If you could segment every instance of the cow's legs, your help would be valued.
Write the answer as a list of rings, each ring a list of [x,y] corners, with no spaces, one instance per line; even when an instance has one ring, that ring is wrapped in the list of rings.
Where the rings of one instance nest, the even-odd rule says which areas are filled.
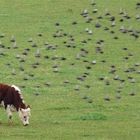
[[[12,113],[10,107],[10,105],[7,105],[6,112],[7,110],[7,114],[9,121],[10,124],[12,121]]]

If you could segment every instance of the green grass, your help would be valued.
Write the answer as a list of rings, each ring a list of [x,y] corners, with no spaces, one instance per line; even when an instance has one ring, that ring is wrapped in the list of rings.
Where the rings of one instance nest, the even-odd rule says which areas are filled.
[[[128,35],[131,33],[123,34],[119,30],[122,25],[126,28],[131,28],[134,30],[139,30],[139,21],[135,19],[136,14],[139,14],[139,9],[135,8],[138,0],[125,0],[121,1],[115,0],[95,0],[96,5],[92,6],[90,0],[11,0],[0,1],[0,35],[4,33],[5,37],[0,39],[5,48],[0,48],[0,51],[6,55],[0,55],[0,83],[14,84],[20,87],[26,102],[31,105],[31,113],[30,126],[26,127],[22,126],[17,114],[14,114],[13,125],[8,125],[6,114],[2,108],[0,111],[0,140],[30,140],[34,139],[39,140],[119,140],[139,140],[140,136],[140,127],[139,122],[140,106],[139,102],[140,98],[139,92],[140,88],[140,74],[138,74],[140,66],[136,67],[135,64],[140,62],[139,48],[140,40]],[[90,23],[86,23],[86,20],[80,14],[84,9],[88,9],[89,15],[94,20]],[[98,45],[95,43],[100,40],[104,40],[103,47],[104,54],[97,54],[95,49]],[[122,23],[118,21],[122,18],[119,14],[120,8],[124,9],[132,19],[125,19]],[[106,8],[116,19],[116,27],[110,27],[111,23],[109,20],[110,16],[105,16]],[[18,48],[16,49],[12,48],[13,44],[10,40],[12,35],[15,36]],[[54,46],[57,45],[56,49],[46,50],[45,41]],[[88,51],[85,57],[76,58],[81,52],[81,48]],[[53,35],[59,30],[62,35],[67,32],[67,36],[54,38]],[[111,64],[115,65],[117,70],[115,74],[109,74]],[[85,73],[90,73],[83,82],[76,79],[81,76]],[[126,81],[122,84],[118,81],[112,79],[117,75]],[[110,85],[106,86],[104,81],[99,80],[100,77],[104,77],[109,80]],[[116,99],[118,87],[122,87],[120,95],[122,99]],[[93,29],[93,35],[89,35],[85,32],[85,28]],[[31,38],[37,44],[36,48],[31,47],[32,43],[27,41]],[[58,65],[59,73],[53,73],[53,65]],[[133,66],[136,71],[125,73],[124,71]],[[136,79],[136,83],[129,83],[128,76]],[[39,48],[40,52],[40,57],[36,59],[35,54]],[[34,70],[31,65],[37,62],[40,64]],[[76,48],[67,48],[65,44],[73,44]],[[28,47],[30,50],[26,56],[22,54]],[[101,23],[101,28],[94,28],[97,22]],[[123,59],[131,53],[134,55],[127,60]],[[95,7],[99,11],[93,14],[92,11]],[[97,60],[97,64],[91,65],[92,60]],[[111,101],[105,101],[103,97],[109,97]],[[71,43],[70,38],[71,34],[75,40]],[[130,96],[130,92],[135,92],[136,96]],[[104,27],[109,27],[109,31],[104,31]],[[83,39],[87,41],[87,44],[82,43]],[[21,65],[24,69],[24,71],[19,70]],[[12,76],[13,69],[17,74]],[[20,55],[20,59],[16,59],[16,55]],[[77,25],[71,25],[75,20]],[[103,19],[96,18],[103,15]],[[60,26],[55,26],[56,23],[60,23]],[[114,31],[115,33],[111,35],[110,31]],[[37,35],[42,32],[42,37]],[[61,60],[63,56],[67,60]],[[26,62],[20,62],[21,58]],[[50,86],[44,84],[49,82]],[[102,63],[103,59],[107,63]],[[23,79],[28,77],[28,81]],[[117,36],[118,40],[113,39]],[[128,50],[122,50],[126,47]],[[88,70],[86,67],[92,67]],[[35,93],[39,93],[38,97]],[[35,75],[32,78],[31,74]],[[65,83],[66,80],[70,83]],[[47,56],[50,58],[43,58]]]

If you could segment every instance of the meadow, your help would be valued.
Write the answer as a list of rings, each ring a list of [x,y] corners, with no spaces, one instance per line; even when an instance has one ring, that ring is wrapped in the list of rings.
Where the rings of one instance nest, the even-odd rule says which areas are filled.
[[[0,112],[0,140],[62,140],[140,140],[140,93],[140,54],[140,1],[138,0],[57,0],[5,0],[0,2],[0,82],[3,83],[17,85],[21,90],[25,100],[31,107],[31,114],[30,125],[26,127],[23,126],[18,117],[17,113],[14,113],[13,124],[9,125],[7,120],[6,112],[1,107]]]

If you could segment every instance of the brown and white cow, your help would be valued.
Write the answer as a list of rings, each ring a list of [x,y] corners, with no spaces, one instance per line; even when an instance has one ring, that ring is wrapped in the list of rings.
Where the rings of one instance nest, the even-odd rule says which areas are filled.
[[[11,122],[12,116],[12,112],[17,111],[19,114],[19,116],[24,126],[28,125],[29,123],[30,110],[30,106],[25,104],[24,99],[23,101],[23,97],[20,90],[17,86],[13,85],[11,86],[4,84],[0,84],[0,104],[5,107],[5,109],[7,112],[8,117]]]

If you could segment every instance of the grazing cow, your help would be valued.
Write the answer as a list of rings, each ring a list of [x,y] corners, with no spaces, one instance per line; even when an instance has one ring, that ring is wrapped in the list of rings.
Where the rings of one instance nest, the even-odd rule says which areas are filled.
[[[19,114],[19,116],[24,126],[28,125],[29,123],[30,110],[30,106],[25,104],[24,99],[23,101],[23,97],[20,90],[17,86],[13,85],[11,86],[3,84],[0,84],[0,103],[5,109],[7,113],[9,119],[11,122],[12,116],[12,112],[17,111]]]

